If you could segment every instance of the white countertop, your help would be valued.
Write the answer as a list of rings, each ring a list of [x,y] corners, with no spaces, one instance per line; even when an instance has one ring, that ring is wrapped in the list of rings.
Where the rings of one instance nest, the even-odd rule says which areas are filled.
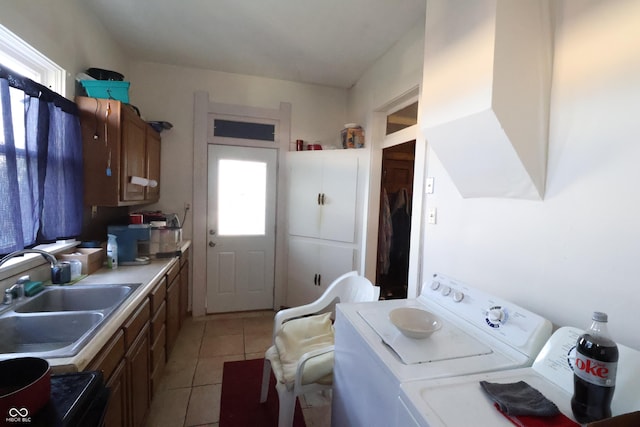
[[[118,330],[127,319],[145,299],[153,288],[165,275],[175,263],[179,262],[179,257],[159,259],[152,260],[150,264],[131,266],[120,266],[114,270],[103,268],[76,283],[85,285],[98,284],[127,284],[142,283],[139,287],[112,313],[93,338],[75,356],[69,357],[47,359],[54,373],[80,371],[84,370],[97,354]],[[190,241],[183,241],[182,252],[190,247]]]

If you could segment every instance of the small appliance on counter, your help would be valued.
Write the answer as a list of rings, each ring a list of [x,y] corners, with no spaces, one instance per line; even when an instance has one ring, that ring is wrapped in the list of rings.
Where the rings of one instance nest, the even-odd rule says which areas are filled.
[[[139,212],[129,215],[142,215],[142,223],[150,225],[150,237],[148,242],[140,242],[139,249],[140,254],[155,258],[167,258],[181,255],[182,233],[181,223],[177,214],[172,213],[152,212]]]
[[[139,254],[138,246],[140,242],[148,242],[150,239],[150,233],[151,227],[147,224],[132,224],[128,225],[114,225],[108,226],[108,234],[115,235],[117,239],[118,249],[118,254],[117,259],[119,265],[142,265],[150,263],[150,259],[142,253]]]

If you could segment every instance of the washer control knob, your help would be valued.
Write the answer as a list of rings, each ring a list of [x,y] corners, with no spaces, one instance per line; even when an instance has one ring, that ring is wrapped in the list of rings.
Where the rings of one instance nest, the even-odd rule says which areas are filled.
[[[504,322],[506,316],[505,315],[504,311],[499,307],[493,307],[495,308],[491,308],[488,312],[488,318],[491,322],[496,323],[500,323]]]
[[[444,296],[448,296],[451,292],[451,288],[448,286],[443,286],[441,290],[441,294]]]
[[[435,280],[431,283],[431,286],[430,286],[432,290],[437,290],[440,286],[440,282]]]
[[[453,295],[453,300],[456,302],[461,302],[464,298],[464,293],[461,291],[455,291]]]

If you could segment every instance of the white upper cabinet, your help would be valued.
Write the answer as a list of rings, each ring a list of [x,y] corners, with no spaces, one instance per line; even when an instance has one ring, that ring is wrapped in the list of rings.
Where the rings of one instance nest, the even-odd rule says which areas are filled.
[[[318,151],[290,152],[288,156],[289,174],[289,192],[288,196],[289,216],[289,235],[316,238],[351,243],[355,241],[359,157],[358,150],[328,150]]]
[[[435,152],[463,197],[507,197],[539,200],[543,197],[545,184],[552,57],[552,47],[549,2],[537,0],[428,0],[425,33],[425,49],[420,124],[428,143]]]

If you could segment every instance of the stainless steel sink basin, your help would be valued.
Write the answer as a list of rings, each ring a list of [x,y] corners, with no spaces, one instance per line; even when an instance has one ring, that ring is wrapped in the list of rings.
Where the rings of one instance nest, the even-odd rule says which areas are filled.
[[[78,353],[99,331],[109,317],[141,284],[132,284],[50,286],[37,295],[15,303],[0,314],[0,358],[11,357],[32,356],[45,358],[70,357]]]
[[[86,333],[103,320],[104,314],[97,312],[80,312],[30,316],[21,316],[17,315],[0,318],[0,353],[21,353],[46,352],[66,347],[77,341]]]
[[[49,312],[74,311],[103,310],[114,306],[122,302],[134,289],[132,285],[89,285],[77,286],[49,288],[23,303],[17,305],[14,311],[18,313]]]

